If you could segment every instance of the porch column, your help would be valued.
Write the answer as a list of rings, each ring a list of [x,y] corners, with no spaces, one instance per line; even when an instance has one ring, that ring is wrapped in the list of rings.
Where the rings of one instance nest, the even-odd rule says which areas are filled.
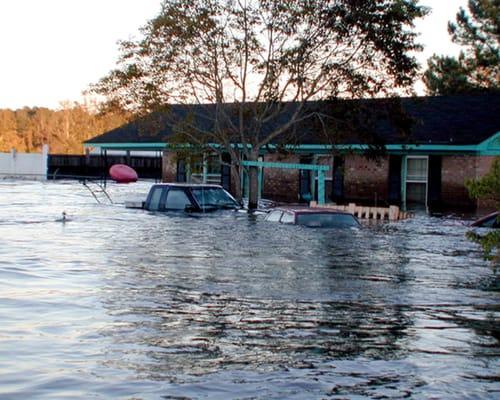
[[[401,172],[401,202],[402,210],[406,212],[406,189],[407,183],[406,185],[407,175],[407,157],[408,156],[404,155],[400,158],[402,159]]]
[[[208,175],[208,161],[207,154],[205,153],[203,153],[203,168],[202,166],[203,172],[202,170],[203,176],[202,181],[204,185],[205,184],[207,183]]]
[[[258,199],[260,200],[262,196],[263,171],[263,167],[260,166],[258,169]],[[262,157],[259,157],[259,161],[261,162],[263,161]]]
[[[324,205],[325,203],[325,172],[322,170],[318,170],[318,205]]]

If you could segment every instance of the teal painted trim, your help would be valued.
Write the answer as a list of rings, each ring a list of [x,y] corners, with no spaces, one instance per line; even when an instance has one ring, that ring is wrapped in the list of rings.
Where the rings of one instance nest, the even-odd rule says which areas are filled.
[[[320,205],[324,205],[325,203],[325,172],[322,170],[318,170],[317,175],[318,173],[318,204]]]
[[[479,155],[492,156],[499,156],[500,154],[500,132],[497,132],[497,133],[488,139],[484,141],[478,145],[478,149]]]
[[[328,171],[331,167],[323,165],[301,164],[286,163],[274,162],[248,161],[241,161],[241,165],[245,166],[249,166],[267,168],[295,169],[309,170],[316,171]]]
[[[385,146],[386,150],[390,152],[437,152],[448,153],[452,152],[465,153],[478,153],[481,155],[500,155],[500,132],[478,145],[458,145],[410,144],[406,145],[396,144],[389,144]],[[284,147],[288,150],[305,151],[312,152],[316,151],[321,152],[329,152],[333,150],[342,151],[364,152],[370,148],[368,145],[356,144],[358,145],[314,145],[287,145]],[[84,143],[84,148],[91,147],[106,149],[157,149],[167,149],[171,147],[169,143],[157,142],[149,143]],[[219,148],[220,146],[216,144],[207,144],[207,147]],[[271,149],[276,149],[275,145],[266,146]],[[183,145],[182,147],[193,147],[190,145]],[[172,147],[179,147],[178,144]],[[241,147],[239,144],[234,147]]]
[[[407,183],[406,185],[407,173],[407,156],[402,156],[401,173],[401,199],[402,207],[403,211],[406,211],[406,189]]]
[[[264,169],[261,167],[259,167],[258,170],[258,199],[260,200],[262,197],[263,185],[264,173]],[[262,159],[260,156],[259,159],[260,163],[262,160]]]
[[[491,137],[477,145],[427,144],[389,144],[385,146],[386,150],[390,152],[404,154],[409,152],[436,153],[470,153],[482,155],[500,156],[500,132],[498,132]],[[300,145],[285,145],[284,147],[288,150],[300,152],[302,151],[313,152],[330,152],[333,150],[346,152],[350,151],[355,152],[363,152],[369,149],[370,146],[362,144],[320,145],[322,144],[304,144]],[[133,149],[149,149],[158,150],[173,147],[196,147],[188,144],[171,146],[169,143],[162,142],[140,143],[126,142],[124,143],[84,143],[84,148],[91,147],[106,149],[118,149],[122,150]],[[206,143],[207,147],[217,148],[222,147],[218,144],[212,143]],[[262,149],[276,149],[277,146],[271,144]],[[237,148],[242,148],[241,143],[232,145]]]
[[[167,143],[84,143],[84,147],[92,147],[104,149],[160,149],[164,149],[167,147]]]
[[[478,145],[451,145],[417,144],[389,144],[384,147],[389,151],[399,151],[406,152],[404,151],[443,152],[478,152]],[[352,145],[347,144],[347,145],[296,145],[284,146],[288,149],[304,150],[311,151],[317,150],[326,151],[330,151],[334,149],[340,151],[367,151],[371,146],[362,144]]]
[[[480,145],[455,145],[433,144],[389,144],[384,146],[387,151],[395,154],[418,153],[420,152],[425,154],[430,153],[440,153],[444,154],[451,153],[468,153],[477,154],[481,149]],[[290,151],[303,152],[307,152],[330,153],[334,150],[342,152],[364,152],[370,148],[370,145],[358,144],[328,145],[312,144],[306,144],[304,145],[285,145],[284,148]],[[267,148],[274,150],[278,147],[274,145],[268,145],[263,150]],[[215,144],[210,144],[209,147],[219,147]],[[496,138],[495,136],[487,140],[487,142]],[[241,144],[234,147],[242,148]],[[489,150],[490,154],[493,150]],[[499,154],[500,156],[500,147],[499,149]]]
[[[263,168],[261,167],[259,167],[258,172],[258,199],[261,199],[262,191],[263,172]]]

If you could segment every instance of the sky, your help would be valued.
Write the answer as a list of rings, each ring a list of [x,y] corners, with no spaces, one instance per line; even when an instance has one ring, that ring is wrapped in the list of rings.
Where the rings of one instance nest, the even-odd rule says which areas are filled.
[[[56,109],[65,101],[82,101],[82,91],[108,73],[114,66],[119,54],[117,41],[138,36],[138,29],[159,12],[161,0],[0,0],[0,108],[45,107]],[[468,0],[421,0],[421,4],[432,8],[432,14],[417,23],[416,29],[421,33],[420,41],[426,48],[418,57],[422,64],[434,53],[456,55],[459,48],[450,42],[446,22],[453,20],[460,6],[465,7]],[[423,90],[423,84],[417,84],[416,89],[420,94]]]

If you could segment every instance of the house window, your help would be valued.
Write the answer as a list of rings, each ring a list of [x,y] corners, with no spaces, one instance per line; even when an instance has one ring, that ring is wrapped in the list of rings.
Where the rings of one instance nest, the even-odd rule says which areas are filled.
[[[221,164],[218,155],[210,154],[211,155],[205,154],[204,156],[191,157],[189,182],[196,183],[221,184]]]
[[[410,204],[421,204],[427,206],[428,178],[428,156],[407,156],[406,173],[406,202]]]

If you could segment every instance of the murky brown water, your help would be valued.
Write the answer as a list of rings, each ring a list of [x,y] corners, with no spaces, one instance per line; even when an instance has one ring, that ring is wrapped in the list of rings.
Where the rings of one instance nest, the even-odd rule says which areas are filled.
[[[355,231],[318,230],[267,223],[260,218],[234,212],[190,218],[125,209],[122,204],[98,205],[82,185],[74,182],[45,183],[0,180],[0,399],[53,399],[84,398],[157,399],[166,398],[241,399],[450,398],[490,399],[500,396],[499,305],[498,277],[481,257],[478,247],[465,239],[467,221],[419,216],[412,220],[369,227]],[[146,196],[150,183],[123,186],[111,185],[108,190],[116,201]],[[64,224],[56,221],[64,209],[72,220]]]

